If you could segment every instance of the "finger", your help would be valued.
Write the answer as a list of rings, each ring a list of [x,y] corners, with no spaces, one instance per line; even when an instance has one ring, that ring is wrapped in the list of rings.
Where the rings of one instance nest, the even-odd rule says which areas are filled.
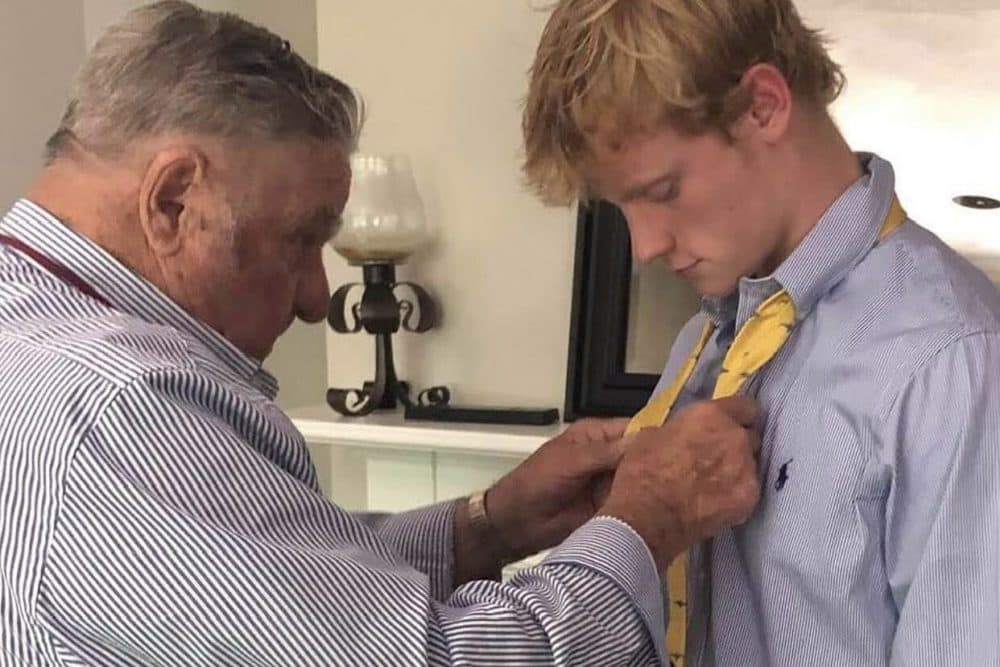
[[[745,396],[737,395],[714,400],[715,405],[721,409],[737,423],[743,427],[752,429],[756,426],[759,412],[757,402],[752,398]]]
[[[587,452],[583,455],[590,465],[588,466],[591,471],[607,471],[615,469],[618,465],[626,449],[626,440],[620,438],[615,440],[601,441],[593,441],[580,444]]]
[[[630,420],[627,418],[617,418],[615,419],[604,419],[600,420],[598,426],[600,427],[602,435],[606,440],[618,440],[623,436]]]
[[[599,508],[603,506],[610,492],[614,478],[613,474],[609,472],[596,477],[593,482],[591,498],[595,511]]]
[[[761,451],[762,441],[760,436],[756,429],[748,429],[746,432],[753,456],[756,458]]]
[[[628,423],[628,419],[606,419],[588,418],[577,421],[568,429],[574,438],[592,441],[615,440],[621,437]]]
[[[755,509],[760,500],[761,495],[759,483],[754,480],[740,485],[734,490],[737,510],[733,525],[742,525],[752,516]]]

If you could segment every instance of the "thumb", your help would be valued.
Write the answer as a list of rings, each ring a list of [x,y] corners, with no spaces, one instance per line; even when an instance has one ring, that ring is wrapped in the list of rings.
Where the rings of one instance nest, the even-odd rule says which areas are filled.
[[[614,476],[610,471],[594,478],[591,489],[591,500],[594,513],[604,505],[610,493],[611,487],[614,480]]]
[[[752,428],[757,425],[758,413],[758,408],[757,403],[754,399],[741,395],[736,395],[715,400],[715,405],[733,419],[736,423],[745,428]]]

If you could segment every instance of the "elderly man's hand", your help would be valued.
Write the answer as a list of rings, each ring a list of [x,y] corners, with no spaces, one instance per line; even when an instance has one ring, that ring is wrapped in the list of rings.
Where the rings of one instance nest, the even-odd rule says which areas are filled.
[[[550,441],[488,491],[486,501],[489,517],[511,556],[521,557],[555,545],[597,513],[626,521],[645,540],[658,564],[663,567],[689,546],[745,520],[756,506],[760,491],[755,458],[759,447],[756,403],[742,396],[695,403],[681,410],[661,427],[647,429],[622,439],[627,420],[583,420]]]
[[[604,502],[613,473],[623,453],[622,436],[628,421],[624,419],[586,419],[574,423],[561,434],[543,445],[523,463],[500,480],[487,492],[486,502],[490,518],[503,540],[516,557],[523,557],[558,544],[577,528],[592,517]]]
[[[757,431],[757,407],[754,401],[744,396],[694,403],[680,411],[662,427],[644,429],[630,439],[601,514],[619,518],[633,527],[645,540],[658,564],[663,567],[686,548],[723,530],[746,520],[759,501],[760,489],[756,461],[760,443]]]

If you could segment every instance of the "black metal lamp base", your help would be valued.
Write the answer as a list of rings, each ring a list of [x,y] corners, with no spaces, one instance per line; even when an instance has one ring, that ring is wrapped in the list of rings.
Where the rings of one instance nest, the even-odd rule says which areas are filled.
[[[427,292],[420,286],[410,282],[396,283],[395,265],[389,263],[370,263],[363,266],[364,290],[361,301],[351,306],[352,323],[348,323],[344,314],[348,293],[360,283],[343,285],[332,294],[328,314],[328,323],[338,333],[356,333],[362,330],[374,335],[376,340],[376,373],[374,381],[364,383],[361,389],[347,389],[331,388],[327,390],[327,402],[335,410],[344,416],[365,416],[376,410],[395,409],[398,402],[408,407],[415,405],[408,383],[398,380],[394,366],[391,336],[402,328],[411,332],[422,333],[432,328],[439,319],[437,307]],[[416,402],[428,405],[445,405],[450,399],[450,391],[445,387],[434,387],[420,393]],[[412,300],[397,297],[395,289],[406,286],[416,295],[416,309]]]
[[[331,297],[327,318],[331,328],[340,333],[357,333],[363,329],[376,337],[376,372],[374,381],[365,382],[360,389],[331,388],[327,390],[326,402],[336,411],[345,416],[366,416],[377,410],[392,410],[402,403],[406,419],[457,422],[535,425],[548,425],[558,420],[558,411],[553,409],[543,410],[512,408],[461,408],[449,406],[450,392],[447,387],[437,386],[424,390],[414,400],[409,384],[398,379],[394,365],[391,338],[401,327],[406,331],[421,333],[433,328],[439,320],[439,311],[428,293],[418,285],[410,282],[396,283],[395,265],[389,263],[370,263],[363,266],[364,290],[361,300],[350,307],[353,322],[347,323],[344,312],[349,292],[361,283],[349,283],[338,288]],[[412,301],[397,297],[395,290],[400,287],[407,287],[416,295],[416,309]]]

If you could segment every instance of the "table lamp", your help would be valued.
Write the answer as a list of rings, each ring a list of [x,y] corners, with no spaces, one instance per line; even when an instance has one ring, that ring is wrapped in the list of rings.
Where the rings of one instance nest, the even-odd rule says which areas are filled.
[[[362,269],[363,283],[347,283],[334,291],[329,302],[327,322],[337,333],[356,333],[363,330],[375,336],[375,378],[358,389],[328,388],[326,398],[329,405],[343,416],[365,416],[377,410],[395,410],[398,402],[403,404],[405,418],[441,421],[544,425],[558,420],[558,412],[553,409],[540,410],[516,408],[457,408],[449,405],[450,393],[447,387],[437,386],[421,391],[414,399],[409,384],[397,378],[393,360],[392,335],[401,330],[417,333],[427,332],[441,321],[438,305],[422,287],[412,282],[396,282],[396,266],[405,262],[430,239],[431,233],[415,183],[409,159],[403,155],[357,154],[351,158],[352,186],[339,229],[331,241],[332,248],[351,265]],[[363,287],[360,300],[348,307],[348,295],[357,287]]]
[[[403,263],[427,242],[430,236],[421,200],[417,192],[409,159],[403,155],[356,154],[351,158],[352,186],[339,229],[331,241],[332,248],[351,265],[361,268],[364,283],[349,283],[338,288],[331,296],[327,317],[329,325],[338,333],[356,333],[363,330],[375,336],[376,369],[374,381],[364,383],[361,389],[330,388],[327,392],[327,403],[344,416],[364,416],[378,409],[395,409],[398,400],[405,405],[412,402],[409,385],[398,379],[394,365],[391,336],[402,328],[407,331],[421,333],[433,328],[440,319],[437,306],[426,290],[413,282],[396,282],[396,266]],[[449,396],[446,387],[435,387],[420,394],[419,400],[432,404],[448,403]],[[355,287],[364,287],[360,300],[350,306],[350,322],[345,315],[349,294]],[[413,297],[402,295],[404,287]]]

